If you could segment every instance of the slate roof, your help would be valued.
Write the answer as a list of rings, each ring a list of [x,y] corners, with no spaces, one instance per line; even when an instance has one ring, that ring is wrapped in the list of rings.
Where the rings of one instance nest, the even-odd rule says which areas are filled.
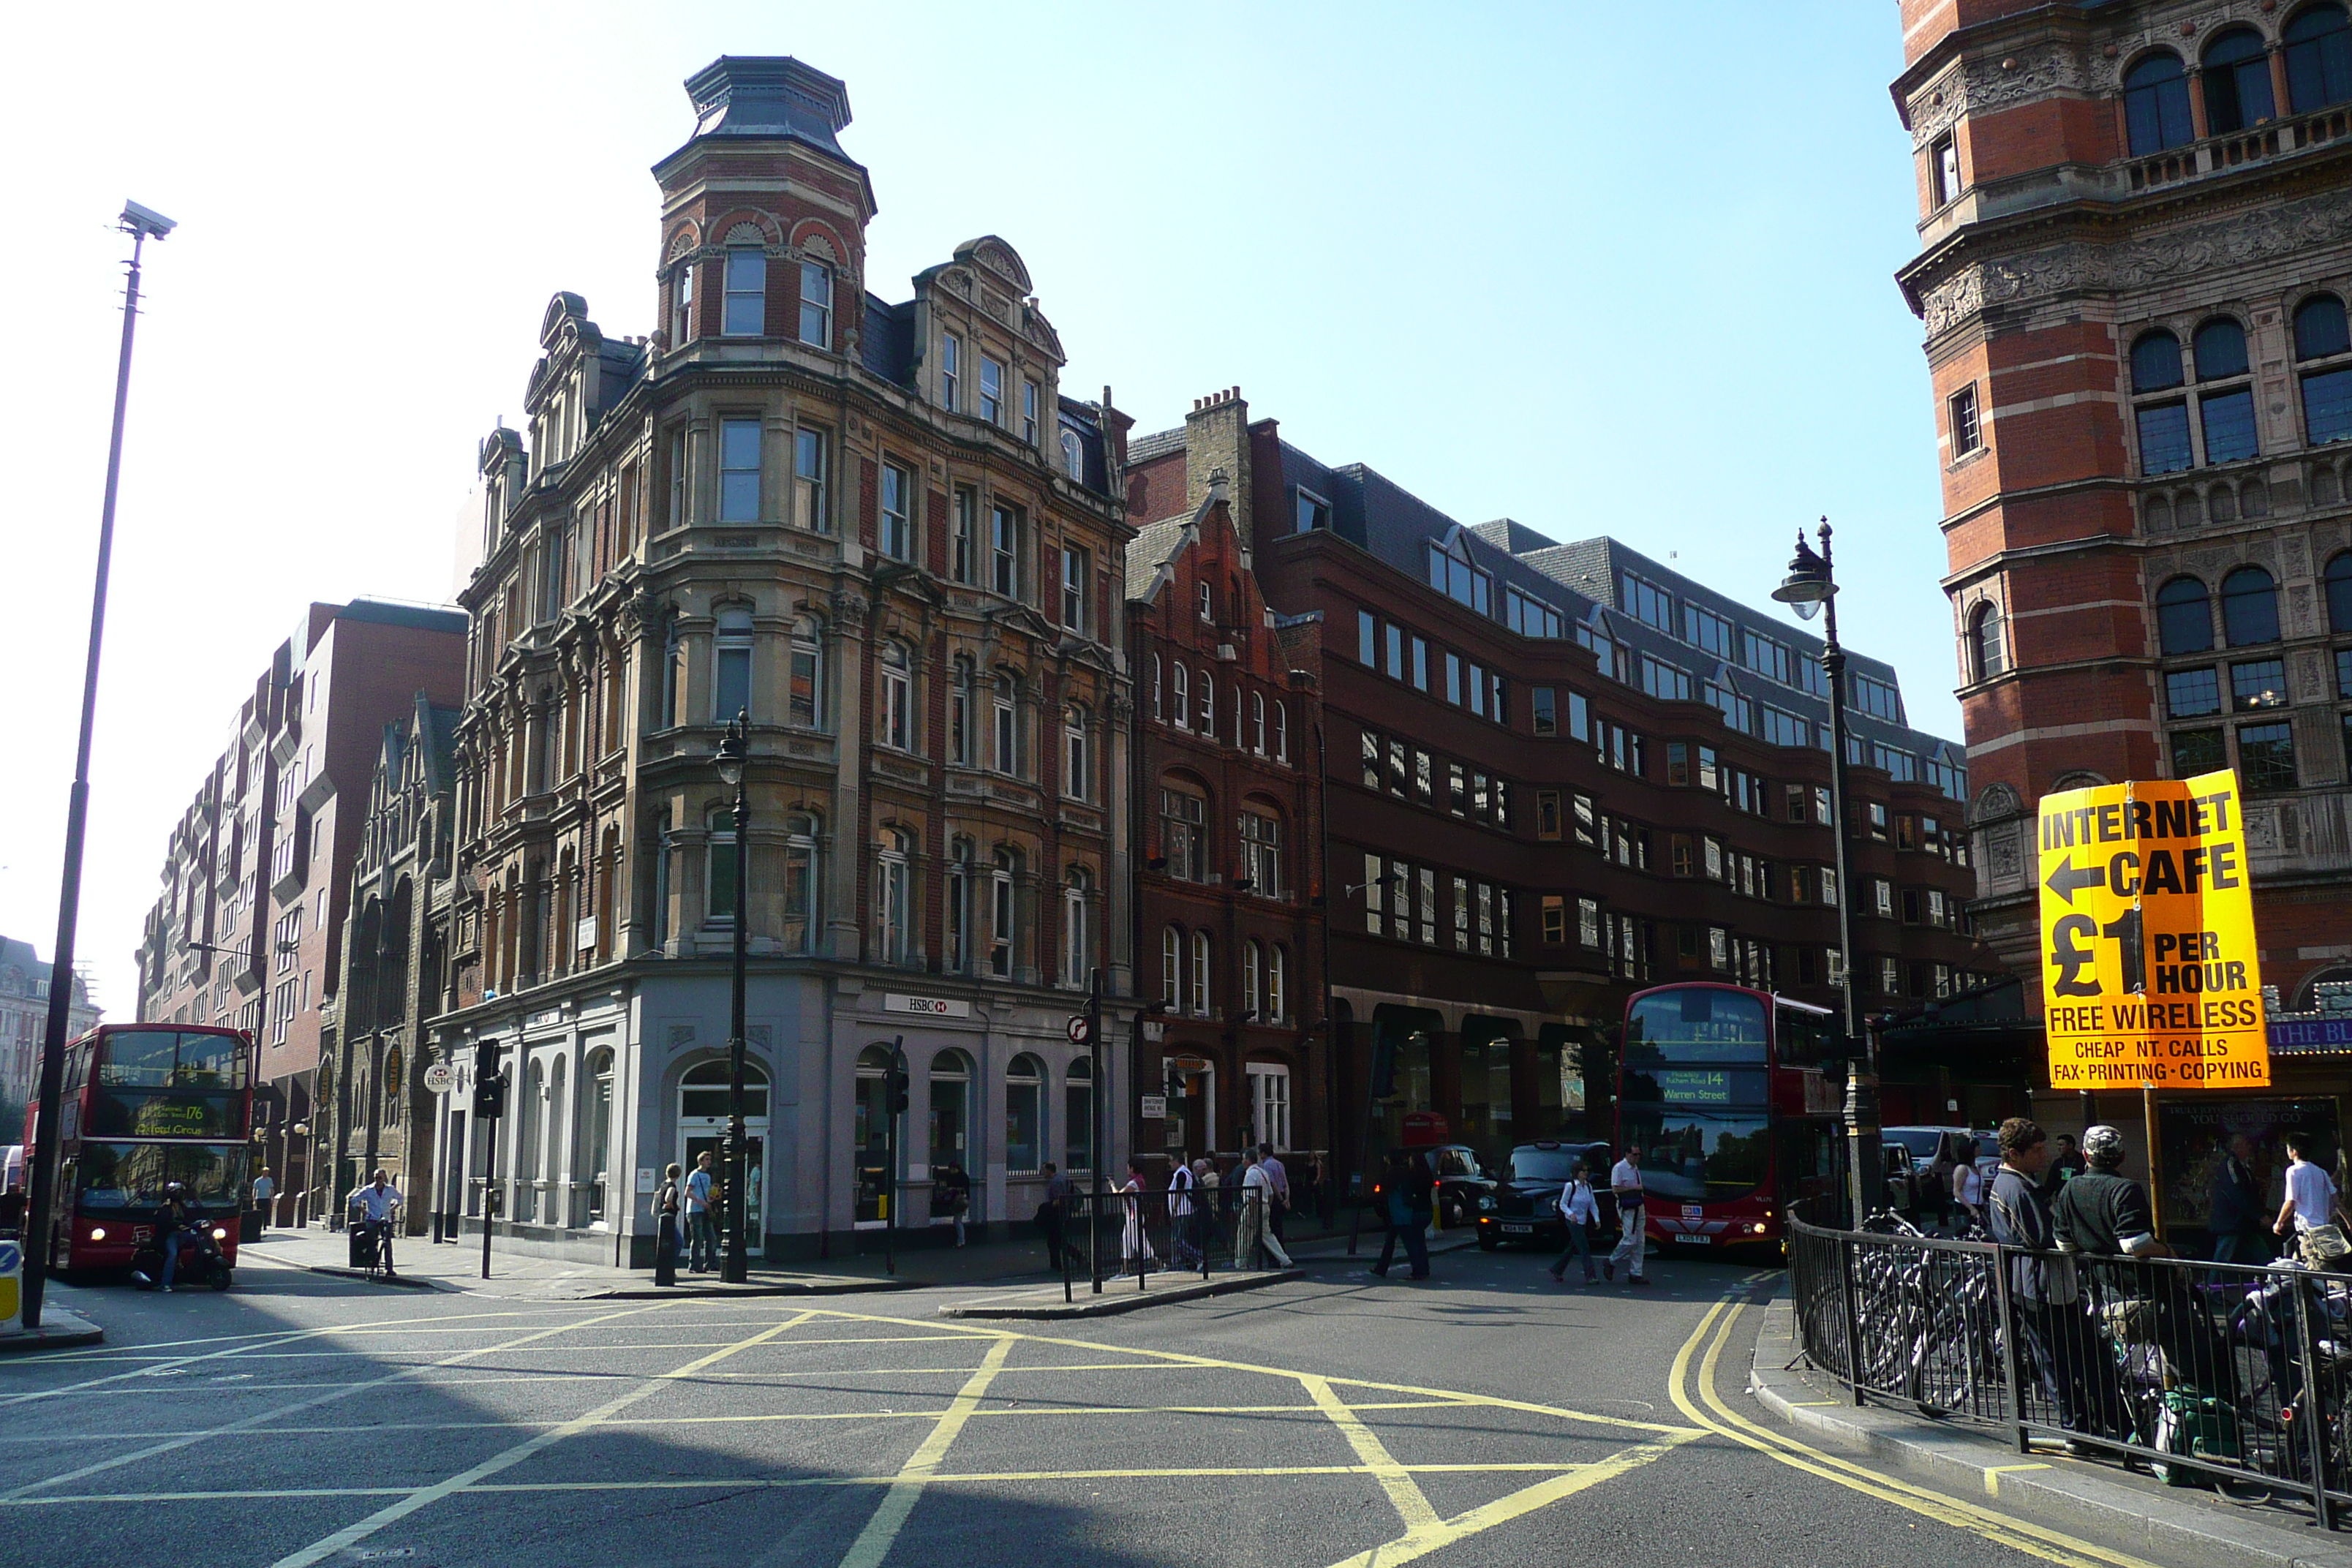
[[[1128,460],[1130,466],[1160,458],[1184,447],[1186,433],[1182,426],[1129,439],[1128,446]]]
[[[1181,550],[1194,523],[1196,514],[1188,514],[1144,525],[1128,544],[1126,559],[1126,598],[1130,601],[1147,601],[1160,569]]]

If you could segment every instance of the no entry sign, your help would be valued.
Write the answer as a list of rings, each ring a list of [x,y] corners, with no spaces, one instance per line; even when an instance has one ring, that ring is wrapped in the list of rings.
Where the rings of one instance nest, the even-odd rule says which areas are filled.
[[[2239,791],[2234,773],[2220,772],[2184,781],[2148,781],[2091,787],[2044,796],[2039,805],[2042,957],[2051,1082],[2054,1089],[2232,1089],[2267,1086],[2270,1073]]]

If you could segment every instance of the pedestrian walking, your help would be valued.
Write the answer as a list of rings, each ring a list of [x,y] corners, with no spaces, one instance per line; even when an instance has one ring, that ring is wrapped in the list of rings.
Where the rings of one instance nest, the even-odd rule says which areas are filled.
[[[1194,1246],[1206,1257],[1215,1223],[1215,1212],[1219,1202],[1220,1178],[1213,1162],[1204,1155],[1192,1161],[1191,1168],[1194,1180],[1192,1227]]]
[[[1430,1211],[1424,1196],[1430,1185],[1427,1170],[1418,1159],[1403,1150],[1391,1151],[1382,1180],[1376,1191],[1383,1205],[1383,1216],[1387,1227],[1380,1259],[1370,1272],[1385,1279],[1391,1265],[1398,1243],[1402,1240],[1410,1264],[1411,1279],[1426,1280],[1430,1273],[1425,1233]]]
[[[1959,1211],[1963,1228],[1974,1228],[1983,1225],[1984,1179],[1975,1163],[1976,1145],[1972,1136],[1954,1135],[1954,1163],[1950,1179],[1949,1195],[1952,1203]]]
[[[1148,1234],[1142,1203],[1143,1188],[1139,1166],[1131,1160],[1127,1166],[1127,1179],[1118,1189],[1125,1212],[1121,1237],[1123,1270],[1127,1272],[1141,1274],[1147,1267],[1159,1261]]]
[[[1602,1265],[1604,1277],[1612,1280],[1621,1263],[1627,1268],[1627,1283],[1645,1287],[1648,1283],[1644,1270],[1646,1238],[1644,1195],[1641,1173],[1642,1154],[1639,1146],[1629,1146],[1611,1172],[1612,1191],[1618,1207],[1621,1234],[1617,1244]]]
[[[2069,1432],[2097,1435],[2096,1411],[2106,1407],[2084,1384],[2093,1346],[2074,1260],[2036,1256],[2053,1249],[2056,1237],[2042,1178],[2052,1158],[2043,1129],[2026,1118],[2011,1118],[2001,1122],[1997,1137],[2002,1161],[1988,1198],[1990,1230],[1994,1242],[2025,1250],[2011,1258],[2011,1295],[2023,1341],[2010,1351],[2030,1364],[2059,1410],[2061,1426]]]
[[[1953,1207],[1952,1188],[1955,1170],[1960,1163],[1957,1153],[1956,1134],[1947,1132],[1938,1138],[1936,1156],[1930,1166],[1927,1202],[1932,1206],[1933,1217],[1928,1228],[1938,1234],[1948,1233]]]
[[[257,1229],[265,1229],[268,1225],[276,1192],[276,1185],[270,1172],[266,1169],[254,1178],[252,1184],[253,1205],[257,1215]]]
[[[1260,1157],[1245,1148],[1241,1186],[1241,1205],[1235,1247],[1236,1268],[1251,1268],[1259,1265],[1261,1248],[1284,1268],[1294,1267],[1293,1260],[1271,1226],[1276,1190]]]
[[[966,1216],[970,1207],[971,1180],[958,1162],[951,1160],[934,1169],[931,1210],[933,1217],[946,1216],[952,1221],[955,1247],[966,1246]]]
[[[2276,1251],[2259,1183],[2252,1167],[2254,1146],[2246,1133],[2232,1133],[2210,1184],[2208,1226],[2216,1262],[2263,1265],[2272,1262]]]
[[[1270,1204],[1266,1223],[1267,1231],[1279,1242],[1285,1239],[1283,1226],[1292,1203],[1292,1188],[1286,1170],[1269,1142],[1259,1144],[1259,1169],[1265,1175]]]
[[[1194,1173],[1179,1152],[1174,1161],[1168,1184],[1167,1201],[1172,1261],[1176,1267],[1185,1268],[1196,1268],[1203,1261],[1192,1233]]]
[[[2298,1240],[2315,1228],[2334,1224],[2341,1211],[2338,1188],[2325,1168],[2308,1158],[2314,1145],[2307,1133],[2289,1133],[2285,1142],[2290,1163],[2284,1179],[2285,1197],[2273,1228],[2282,1237],[2292,1236]]]
[[[710,1271],[717,1263],[718,1237],[712,1205],[714,1199],[713,1155],[707,1150],[697,1156],[693,1171],[686,1177],[684,1208],[689,1240],[689,1272],[699,1273]]]
[[[1036,1213],[1036,1222],[1045,1240],[1049,1269],[1061,1271],[1065,1247],[1064,1227],[1066,1217],[1066,1206],[1074,1190],[1069,1180],[1053,1162],[1046,1162],[1042,1168],[1047,1178],[1044,1198]]]
[[[654,1278],[656,1287],[675,1287],[683,1199],[681,1166],[673,1162],[666,1167],[664,1182],[656,1195],[656,1245]]]
[[[1566,1225],[1566,1246],[1559,1259],[1548,1270],[1555,1282],[1564,1282],[1566,1267],[1571,1258],[1580,1260],[1585,1284],[1594,1283],[1598,1276],[1587,1234],[1587,1226],[1598,1221],[1598,1203],[1589,1180],[1589,1165],[1580,1159],[1573,1163],[1568,1179],[1561,1190],[1558,1205]]]

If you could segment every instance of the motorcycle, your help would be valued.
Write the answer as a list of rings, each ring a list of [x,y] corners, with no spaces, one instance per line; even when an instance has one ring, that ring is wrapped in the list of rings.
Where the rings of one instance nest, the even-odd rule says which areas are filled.
[[[219,1292],[230,1289],[233,1271],[219,1244],[228,1237],[226,1228],[210,1220],[199,1218],[184,1226],[173,1275],[173,1289],[203,1285]],[[131,1262],[131,1279],[142,1289],[154,1289],[162,1280],[165,1259],[163,1238],[160,1234],[139,1246]]]

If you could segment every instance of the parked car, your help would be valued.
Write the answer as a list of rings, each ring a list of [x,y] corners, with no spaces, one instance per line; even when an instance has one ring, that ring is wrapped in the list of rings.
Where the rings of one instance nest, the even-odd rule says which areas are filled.
[[[1968,1128],[1916,1125],[1881,1128],[1881,1144],[1884,1152],[1890,1206],[1906,1214],[1917,1213],[1926,1201],[1933,1180],[1930,1172],[1944,1140],[1952,1135],[1969,1135]]]
[[[1599,1236],[1613,1239],[1618,1226],[1615,1200],[1607,1184],[1614,1157],[1609,1143],[1542,1140],[1514,1146],[1496,1179],[1493,1192],[1477,1215],[1477,1241],[1482,1249],[1494,1250],[1507,1243],[1559,1250],[1567,1247],[1565,1223],[1559,1210],[1559,1195],[1572,1165],[1580,1158],[1587,1163],[1600,1214]]]

